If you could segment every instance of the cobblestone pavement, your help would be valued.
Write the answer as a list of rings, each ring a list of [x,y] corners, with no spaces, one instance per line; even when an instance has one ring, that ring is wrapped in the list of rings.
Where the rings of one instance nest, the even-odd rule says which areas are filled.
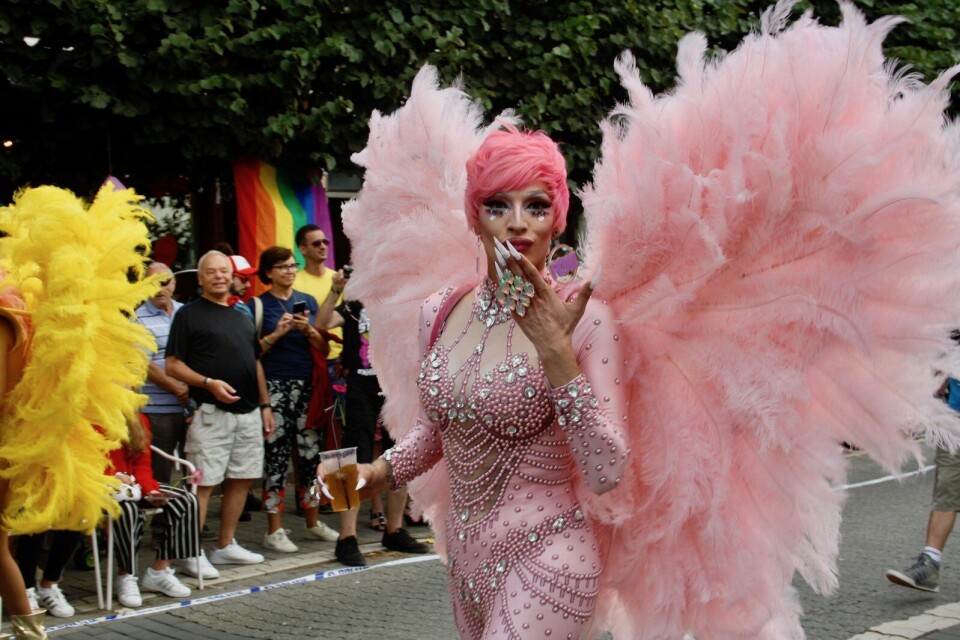
[[[442,565],[435,559],[397,565],[398,560],[414,557],[387,552],[378,545],[378,534],[368,530],[362,533],[367,558],[381,567],[152,614],[52,632],[52,637],[94,638],[110,640],[156,638],[187,640],[221,638],[227,640],[274,638],[348,639],[355,638],[456,638]],[[839,563],[840,586],[834,595],[821,598],[799,580],[795,581],[804,611],[803,625],[810,640],[884,640],[911,638],[930,640],[960,640],[960,560],[947,549],[940,593],[932,594],[896,587],[883,578],[884,569],[909,565],[923,543],[933,477],[929,474],[902,483],[892,482],[852,489],[845,508]],[[203,592],[194,592],[194,597],[221,596],[253,587],[276,584],[341,566],[332,561],[332,543],[318,543],[320,551],[304,544],[300,554],[267,554],[269,567],[233,569]],[[849,456],[851,484],[886,475],[863,455]],[[262,535],[261,527],[246,525],[248,541]],[[145,602],[144,608],[176,602],[159,597]],[[89,609],[71,622],[103,613]],[[63,581],[69,596],[71,583],[79,582],[72,574]],[[429,535],[426,529],[411,530],[420,537]],[[328,524],[335,525],[335,516],[324,516]],[[65,621],[52,618],[51,626]],[[292,517],[290,526],[300,523]]]
[[[376,568],[250,595],[128,620],[119,620],[89,627],[56,632],[53,636],[79,640],[83,639],[114,640],[137,638],[175,638],[179,640],[222,639],[229,640],[267,639],[312,640],[322,639],[365,640],[371,638],[406,640],[420,640],[424,638],[455,638],[456,633],[447,595],[444,569],[435,555],[428,560],[398,567]],[[271,576],[272,583],[301,577],[303,572],[290,572]],[[385,554],[380,560],[388,561],[398,559],[399,554]]]

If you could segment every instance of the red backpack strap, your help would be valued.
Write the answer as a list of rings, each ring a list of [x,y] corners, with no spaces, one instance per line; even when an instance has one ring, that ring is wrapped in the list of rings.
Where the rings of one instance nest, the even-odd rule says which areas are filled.
[[[474,285],[463,285],[442,301],[436,318],[433,325],[428,346],[428,351],[433,347],[438,338],[447,318],[452,310],[456,305],[466,294],[474,289]]]

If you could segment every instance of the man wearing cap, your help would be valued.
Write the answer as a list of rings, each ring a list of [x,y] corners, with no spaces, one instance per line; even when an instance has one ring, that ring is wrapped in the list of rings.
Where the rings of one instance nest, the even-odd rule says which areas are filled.
[[[164,451],[172,454],[176,448],[183,455],[186,427],[186,415],[189,411],[189,389],[186,384],[167,375],[165,368],[166,346],[174,316],[183,305],[172,298],[177,284],[170,269],[165,263],[153,262],[147,267],[147,275],[162,274],[161,287],[155,296],[145,301],[136,311],[136,318],[156,339],[158,350],[151,355],[146,382],[141,390],[150,399],[142,411],[149,421],[152,434],[152,443]],[[172,463],[154,452],[152,459],[154,477],[161,483],[170,484]]]
[[[254,320],[252,311],[246,303],[246,293],[250,286],[250,277],[257,273],[257,269],[251,266],[245,257],[241,255],[231,255],[229,259],[233,268],[233,277],[230,292],[231,296],[228,299],[228,304],[252,320]]]
[[[260,347],[252,324],[227,305],[234,271],[227,255],[211,250],[198,262],[198,279],[203,295],[181,309],[174,320],[167,346],[167,373],[190,385],[191,397],[199,404],[197,414],[188,431],[185,450],[188,458],[202,471],[198,492],[201,526],[205,520],[213,488],[223,482],[220,528],[216,547],[209,556],[209,562],[202,555],[195,564],[186,566],[187,573],[203,572],[205,577],[217,573],[210,564],[252,564],[264,562],[263,556],[249,551],[236,543],[235,533],[248,491],[254,480],[262,477],[265,439],[273,433],[275,424],[263,370],[258,358]]]

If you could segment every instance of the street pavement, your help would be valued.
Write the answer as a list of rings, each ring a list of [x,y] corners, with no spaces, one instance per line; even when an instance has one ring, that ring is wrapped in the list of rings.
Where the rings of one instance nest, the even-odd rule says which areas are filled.
[[[387,551],[378,544],[379,534],[364,528],[365,518],[361,518],[361,541],[372,567],[361,571],[346,570],[332,559],[332,543],[304,543],[296,533],[301,521],[289,516],[293,540],[303,548],[299,554],[267,554],[269,566],[233,568],[202,592],[195,591],[196,606],[183,606],[163,596],[146,600],[141,611],[161,609],[147,615],[104,621],[95,604],[72,619],[48,619],[52,638],[119,640],[155,638],[244,640],[249,639],[456,638],[443,568],[436,556],[408,556]],[[950,553],[957,545],[948,545],[939,593],[931,594],[898,587],[884,580],[885,569],[907,567],[922,548],[932,484],[932,473],[901,482],[889,482],[851,489],[845,508],[839,560],[840,588],[829,598],[815,594],[798,578],[796,585],[804,611],[803,624],[809,640],[879,640],[913,638],[928,640],[960,640],[960,562]],[[850,484],[886,476],[885,472],[862,454],[848,455]],[[246,544],[261,552],[256,541],[262,534],[261,514],[254,514],[254,522],[241,525]],[[73,602],[86,600],[71,596],[91,574],[69,571],[62,585]],[[412,528],[414,535],[426,539],[430,530]],[[85,620],[97,623],[57,629],[58,624],[82,624]],[[334,527],[337,516],[323,516]],[[251,594],[254,587],[268,587]]]

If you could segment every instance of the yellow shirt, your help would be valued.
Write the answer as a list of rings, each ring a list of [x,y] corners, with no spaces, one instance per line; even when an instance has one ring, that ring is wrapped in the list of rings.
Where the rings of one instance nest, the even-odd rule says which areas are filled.
[[[303,270],[298,271],[293,285],[293,289],[312,295],[317,301],[317,305],[322,305],[331,291],[334,271],[326,267],[322,276],[315,276]],[[327,358],[332,359],[339,358],[342,351],[342,344],[330,341],[330,351]],[[342,328],[337,328],[330,331],[342,339]],[[337,301],[338,306],[344,301],[341,293]]]

